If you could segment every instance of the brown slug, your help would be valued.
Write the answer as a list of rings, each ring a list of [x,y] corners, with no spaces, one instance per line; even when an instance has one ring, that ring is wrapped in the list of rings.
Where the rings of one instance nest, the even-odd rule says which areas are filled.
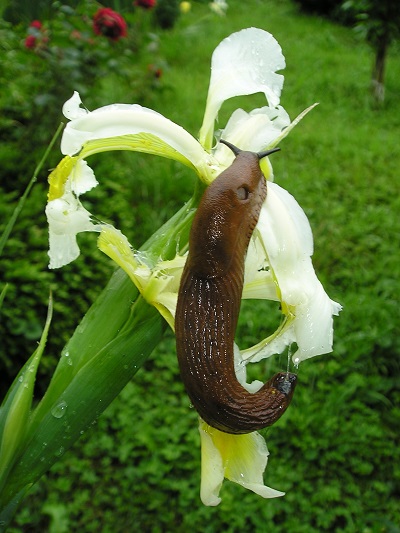
[[[249,393],[237,380],[234,365],[234,338],[239,314],[244,278],[244,261],[251,236],[258,219],[262,204],[267,194],[267,186],[258,161],[278,149],[257,154],[239,149],[227,142],[220,140],[234,152],[236,157],[231,166],[221,173],[205,191],[194,218],[189,239],[189,253],[180,283],[175,321],[177,353],[182,379],[191,402],[203,420],[211,426],[227,433],[239,434],[248,433],[271,425],[280,418],[290,403],[296,385],[297,375],[287,372],[276,373],[257,393]]]

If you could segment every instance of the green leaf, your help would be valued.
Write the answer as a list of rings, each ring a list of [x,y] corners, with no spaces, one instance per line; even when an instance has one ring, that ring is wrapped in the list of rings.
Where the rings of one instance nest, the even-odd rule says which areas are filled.
[[[47,320],[38,347],[27,362],[20,371],[9,390],[0,409],[0,491],[6,482],[7,476],[16,461],[23,440],[26,433],[33,395],[34,385],[37,371],[46,343],[52,315],[52,300],[50,296]]]
[[[43,401],[33,413],[27,432],[24,449],[18,458],[18,462],[10,473],[0,499],[0,508],[5,507],[25,485],[35,483],[72,445],[80,436],[98,417],[117,395],[136,372],[162,338],[166,325],[164,321],[155,309],[139,298],[135,305],[135,312],[128,321],[130,325],[83,364],[79,364],[79,368],[67,385],[62,383],[54,389],[50,386],[51,396],[45,395]],[[56,395],[56,389],[60,394]]]
[[[17,219],[33,186],[37,179],[37,177],[43,166],[52,148],[64,125],[65,124],[61,123],[49,144],[42,158],[39,163],[35,169],[31,178],[25,190],[23,195],[20,197],[19,201],[0,238],[0,257],[5,245],[11,233]]]
[[[6,283],[3,288],[0,294],[0,309],[1,309],[4,299],[6,295],[6,293],[8,289],[8,283]]]

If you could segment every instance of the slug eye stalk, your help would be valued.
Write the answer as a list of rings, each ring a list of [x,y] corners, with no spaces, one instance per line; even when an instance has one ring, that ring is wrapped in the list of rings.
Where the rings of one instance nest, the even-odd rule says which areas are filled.
[[[231,149],[235,156],[240,155],[238,154],[244,151],[240,149],[228,141],[224,140],[225,139],[220,139],[220,143],[224,144],[225,145],[229,148]],[[276,147],[262,152],[260,152],[256,153],[257,156],[259,160],[269,155],[278,151],[280,151],[280,147]]]

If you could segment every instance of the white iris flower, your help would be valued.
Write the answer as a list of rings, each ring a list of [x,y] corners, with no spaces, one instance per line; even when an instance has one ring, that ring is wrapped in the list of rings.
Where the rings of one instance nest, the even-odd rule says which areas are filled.
[[[304,111],[292,124],[286,111],[279,105],[284,76],[275,73],[286,66],[280,46],[272,35],[260,29],[250,28],[234,34],[223,40],[213,53],[210,82],[204,118],[198,140],[184,129],[155,111],[137,105],[113,104],[90,112],[83,108],[78,92],[65,104],[62,111],[69,120],[62,137],[61,150],[65,157],[50,176],[49,200],[46,211],[50,236],[50,268],[58,268],[74,260],[80,254],[75,235],[84,231],[100,231],[99,247],[127,272],[146,300],[156,307],[173,329],[179,282],[186,256],[178,254],[174,260],[153,262],[133,250],[125,236],[112,226],[92,221],[92,216],[81,204],[79,197],[98,184],[85,159],[92,154],[113,150],[131,150],[167,157],[181,162],[194,170],[205,185],[210,183],[234,160],[231,151],[218,142],[213,148],[215,119],[224,101],[235,96],[264,92],[266,105],[249,113],[239,109],[233,113],[225,128],[215,135],[245,150],[259,152],[276,146],[311,108]],[[272,181],[273,175],[268,158],[263,158],[260,165],[268,182],[268,193],[250,243],[246,259],[243,298],[271,299],[280,302],[284,320],[276,332],[253,347],[243,350],[237,357],[245,362],[254,362],[280,352],[293,343],[298,345],[292,359],[297,366],[302,360],[332,351],[333,316],[339,313],[341,306],[330,299],[316,276],[312,265],[313,241],[309,223],[302,209],[290,194]],[[217,505],[220,500],[218,495],[224,476],[266,498],[279,496],[283,493],[264,486],[262,476],[267,463],[268,451],[264,440],[257,432],[246,435],[228,435],[199,422],[202,447],[202,475],[201,498],[206,505]],[[245,377],[237,376],[245,384]]]

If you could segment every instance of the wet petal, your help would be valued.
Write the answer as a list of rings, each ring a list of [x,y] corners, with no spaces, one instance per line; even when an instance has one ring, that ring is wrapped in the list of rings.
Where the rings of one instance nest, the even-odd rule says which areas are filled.
[[[233,435],[221,432],[200,420],[199,428],[201,439],[202,470],[201,475],[201,498],[204,505],[214,506],[219,504],[221,500],[219,494],[224,477],[256,493],[265,498],[274,498],[285,494],[264,485],[263,474],[267,464],[269,453],[264,439],[259,433],[255,432],[243,435]]]
[[[242,109],[238,109],[233,112],[226,126],[222,131],[218,132],[218,136],[229,141],[243,150],[258,152],[267,149],[279,136],[284,128],[288,127],[290,123],[290,118],[286,111],[280,106],[276,108],[265,107],[255,109],[248,113]],[[214,155],[218,158],[219,151],[223,147],[217,146]]]
[[[285,60],[280,46],[271,34],[263,30],[255,28],[249,28],[233,34],[222,41],[215,50],[212,57],[211,75],[205,114],[202,127],[200,131],[200,143],[208,149],[212,147],[213,139],[214,122],[220,108],[224,101],[234,96],[245,95],[261,92],[265,94],[270,107],[278,106],[283,82],[283,76],[275,73],[285,67]]]
[[[48,254],[50,258],[49,268],[59,268],[71,262],[77,258],[80,253],[76,238],[78,233],[86,231],[100,231],[99,226],[94,224],[91,220],[91,213],[85,209],[73,193],[69,192],[62,197],[49,201],[46,207],[46,214],[49,226],[49,250]]]
[[[62,109],[63,114],[67,119],[72,120],[83,116],[89,112],[81,106],[82,102],[79,93],[76,91],[74,91],[73,95],[70,99],[66,101]]]
[[[286,191],[274,183],[269,183],[267,198],[261,211],[259,221],[255,231],[263,242],[270,267],[277,284],[277,294],[288,314],[293,314],[292,334],[288,335],[288,329],[282,330],[288,340],[293,338],[298,345],[298,350],[293,356],[293,360],[297,363],[307,358],[332,351],[333,322],[332,315],[340,312],[341,306],[329,298],[318,279],[313,268],[311,257],[313,250],[313,242],[311,230],[307,217],[294,198]],[[261,349],[256,360],[266,356]]]
[[[186,258],[178,255],[172,261],[161,261],[151,268],[148,259],[145,253],[133,250],[126,237],[123,233],[110,225],[103,225],[98,241],[98,246],[100,250],[114,260],[129,276],[147,302],[155,307],[173,329],[179,284],[181,275]]]
[[[61,143],[61,152],[70,156],[79,153],[85,144],[85,149],[79,157],[86,157],[94,153],[111,150],[131,150],[145,152],[175,159],[193,167],[201,177],[216,171],[212,168],[215,163],[212,156],[207,153],[196,139],[183,128],[157,112],[136,104],[113,104],[88,112],[78,113],[74,107],[69,114],[75,117],[67,125],[64,131]],[[75,95],[74,103],[75,107],[78,99]]]

